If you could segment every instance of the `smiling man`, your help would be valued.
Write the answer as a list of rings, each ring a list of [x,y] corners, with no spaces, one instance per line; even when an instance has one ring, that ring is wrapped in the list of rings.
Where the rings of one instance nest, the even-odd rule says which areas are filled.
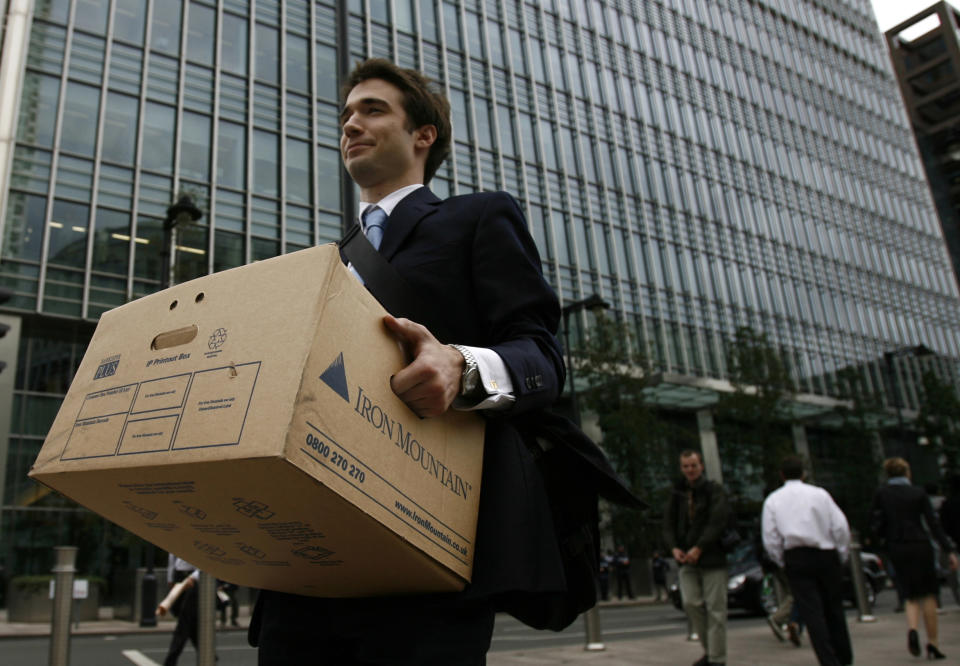
[[[390,379],[393,390],[418,416],[435,417],[452,408],[478,410],[487,417],[481,492],[472,581],[462,593],[392,598],[328,599],[262,592],[251,623],[250,641],[260,647],[259,664],[379,664],[397,666],[440,666],[484,664],[491,637],[495,612],[528,595],[562,592],[565,582],[549,507],[532,455],[515,426],[517,419],[551,405],[565,381],[562,354],[555,337],[560,311],[558,300],[543,278],[538,254],[516,201],[506,193],[478,193],[440,200],[426,186],[450,151],[451,130],[449,102],[419,73],[376,58],[357,65],[342,89],[341,150],[344,166],[360,188],[360,224],[371,243],[430,308],[431,322],[385,317],[384,324],[408,350],[411,362]],[[447,330],[453,339],[438,340],[432,331]]]

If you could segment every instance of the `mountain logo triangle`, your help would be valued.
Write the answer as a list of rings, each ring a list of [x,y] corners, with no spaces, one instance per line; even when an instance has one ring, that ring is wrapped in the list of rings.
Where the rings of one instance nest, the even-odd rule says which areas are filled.
[[[342,351],[337,357],[320,376],[320,379],[347,402],[350,403],[349,395],[344,362]]]

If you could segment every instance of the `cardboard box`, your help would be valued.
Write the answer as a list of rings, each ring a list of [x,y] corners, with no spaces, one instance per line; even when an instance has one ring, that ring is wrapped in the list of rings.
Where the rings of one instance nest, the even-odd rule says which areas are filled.
[[[459,590],[470,579],[482,467],[483,421],[471,413],[451,412],[437,419],[420,419],[390,391],[389,377],[405,365],[403,352],[381,323],[385,311],[342,264],[335,245],[305,250],[197,279],[104,313],[30,476],[127,529],[224,580],[248,586],[318,596],[361,596]]]

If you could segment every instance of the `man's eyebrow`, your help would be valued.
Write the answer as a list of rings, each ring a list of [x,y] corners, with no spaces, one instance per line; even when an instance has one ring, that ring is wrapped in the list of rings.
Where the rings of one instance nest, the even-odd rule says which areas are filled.
[[[371,97],[367,97],[354,101],[354,107],[358,106],[383,105],[389,106],[389,102],[383,98]],[[339,117],[341,124],[346,118],[352,110],[350,106],[345,106],[340,113]]]

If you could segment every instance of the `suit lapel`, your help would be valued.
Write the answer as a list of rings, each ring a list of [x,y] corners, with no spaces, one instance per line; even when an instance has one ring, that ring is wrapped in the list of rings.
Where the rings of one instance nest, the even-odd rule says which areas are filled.
[[[425,186],[412,192],[398,203],[390,215],[379,250],[382,255],[389,261],[397,252],[405,240],[422,220],[436,211],[442,201]]]

